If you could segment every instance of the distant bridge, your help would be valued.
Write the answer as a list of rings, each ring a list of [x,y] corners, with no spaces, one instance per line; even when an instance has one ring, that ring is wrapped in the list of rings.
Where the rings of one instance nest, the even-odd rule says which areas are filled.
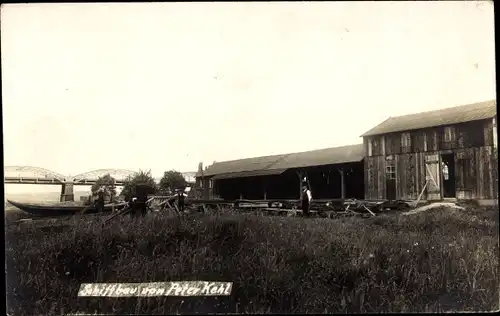
[[[50,185],[61,185],[61,201],[74,201],[74,194],[73,187],[76,185],[91,185],[95,184],[98,178],[108,174],[115,179],[115,185],[119,187],[123,185],[128,176],[134,175],[136,171],[121,169],[99,169],[80,174],[74,177],[66,176],[53,171],[42,168],[30,166],[4,166],[4,172],[5,176],[4,181],[5,184],[27,184]],[[187,172],[183,174],[188,182],[193,182],[194,172]],[[154,179],[158,181],[160,179]]]
[[[9,184],[29,184],[52,185],[61,185],[61,201],[74,201],[74,196],[73,187],[76,185],[91,185],[95,184],[98,178],[108,174],[115,179],[115,185],[119,187],[123,185],[128,176],[131,176],[137,172],[124,169],[99,169],[80,174],[73,177],[65,176],[56,172],[42,168],[30,166],[4,166],[4,172],[5,176],[4,183]]]

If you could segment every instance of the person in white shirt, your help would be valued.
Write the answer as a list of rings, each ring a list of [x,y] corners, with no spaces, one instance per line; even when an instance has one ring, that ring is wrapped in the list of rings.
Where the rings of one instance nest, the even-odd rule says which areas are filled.
[[[306,217],[310,216],[309,215],[310,203],[312,199],[312,195],[310,190],[308,189],[306,185],[304,185],[303,188],[303,190],[301,198],[303,215]]]
[[[180,188],[177,192],[178,204],[178,208],[180,212],[182,212],[184,211],[185,203],[185,199],[187,196],[186,191],[185,193],[185,188],[181,189]]]

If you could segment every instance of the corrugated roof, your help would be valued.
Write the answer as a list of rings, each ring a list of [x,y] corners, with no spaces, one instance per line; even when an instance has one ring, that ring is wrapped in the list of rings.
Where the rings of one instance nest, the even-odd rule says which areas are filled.
[[[447,125],[462,123],[472,121],[492,118],[497,114],[496,107],[496,100],[480,102],[472,104],[457,106],[438,110],[406,115],[403,116],[391,117],[381,123],[363,134],[361,137],[377,135],[389,133]]]
[[[225,175],[224,177],[247,177],[255,175],[264,175],[259,173],[264,173],[269,171],[270,173],[277,172],[281,173],[288,169],[333,164],[361,161],[364,157],[364,148],[362,144],[353,145],[295,153],[258,157],[222,162],[218,162],[208,167],[203,174],[204,176]]]

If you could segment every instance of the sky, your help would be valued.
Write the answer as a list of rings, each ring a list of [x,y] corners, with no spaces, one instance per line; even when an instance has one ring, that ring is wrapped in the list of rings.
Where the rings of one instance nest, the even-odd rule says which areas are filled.
[[[279,2],[179,3],[3,4],[1,10],[1,40],[4,155],[4,164],[37,166],[72,176],[91,170],[109,168],[150,170],[157,177],[167,170],[196,171],[199,161],[209,166],[212,162],[362,143],[360,135],[389,117],[482,101],[496,99],[493,5],[489,2],[462,1],[424,2],[363,2]]]

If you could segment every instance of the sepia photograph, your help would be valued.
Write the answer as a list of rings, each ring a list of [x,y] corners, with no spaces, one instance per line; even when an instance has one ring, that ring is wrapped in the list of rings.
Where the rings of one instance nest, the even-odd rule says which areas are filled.
[[[493,1],[410,1],[250,2],[19,3],[1,4],[1,36],[6,304],[6,315],[358,314],[368,313],[427,313],[494,312],[500,311],[497,121],[494,12]]]

